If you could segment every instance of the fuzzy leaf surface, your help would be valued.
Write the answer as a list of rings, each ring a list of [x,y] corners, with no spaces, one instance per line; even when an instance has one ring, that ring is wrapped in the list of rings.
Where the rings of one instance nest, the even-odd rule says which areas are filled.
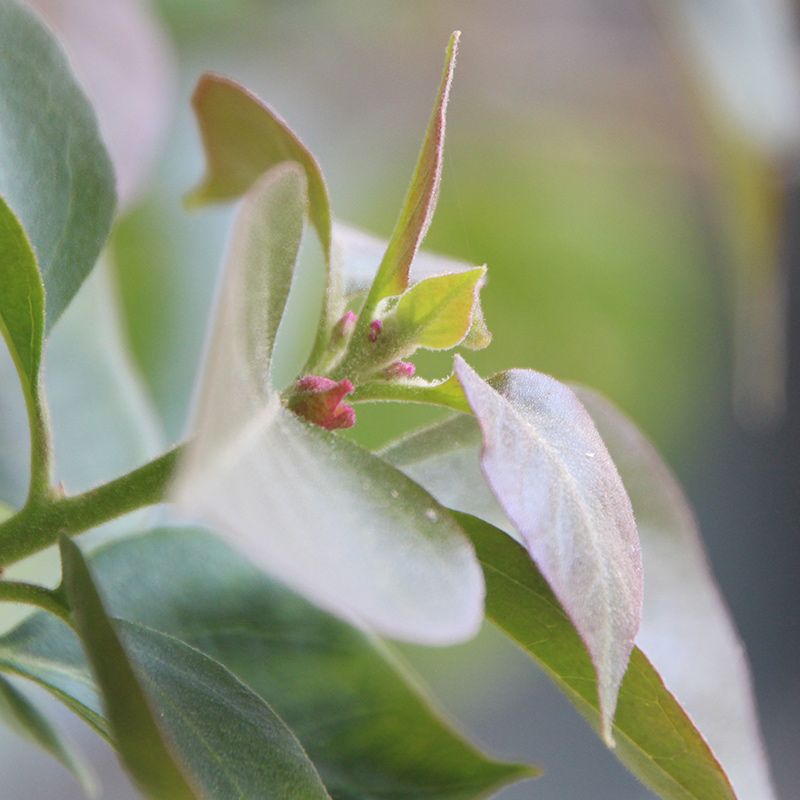
[[[569,388],[546,375],[529,370],[511,370],[497,376],[488,385],[457,355],[454,369],[482,430],[481,464],[488,484],[584,640],[597,670],[604,736],[610,741],[616,697],[640,623],[643,587],[639,539],[630,503],[617,471],[589,415]]]

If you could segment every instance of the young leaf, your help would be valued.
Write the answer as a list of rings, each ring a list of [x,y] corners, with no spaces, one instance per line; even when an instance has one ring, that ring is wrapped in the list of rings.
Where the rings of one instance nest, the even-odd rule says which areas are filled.
[[[433,350],[448,350],[460,344],[470,330],[476,309],[479,305],[479,291],[485,279],[486,267],[479,267],[468,271],[431,277],[421,280],[401,295],[392,311],[384,320],[384,336],[388,339],[393,330],[417,346]]]
[[[455,375],[453,374],[439,381],[429,381],[419,378],[414,378],[399,380],[380,380],[370,381],[359,386],[350,398],[352,403],[365,402],[408,402],[438,405],[466,413],[471,413],[471,409],[467,401],[462,388]]]
[[[44,328],[44,289],[32,248],[21,224],[4,200],[0,197],[0,297],[0,328],[5,338],[23,385],[24,392],[29,396],[36,393],[38,386],[38,377]]]
[[[46,330],[52,327],[93,266],[108,233],[114,210],[114,180],[111,165],[98,133],[96,119],[59,46],[32,13],[13,0],[0,1],[0,52],[6,53],[0,81],[0,194],[18,217],[35,250],[47,297]]]
[[[329,796],[299,743],[271,709],[221,665],[176,639],[134,623],[114,622],[108,617],[85,561],[74,543],[62,537],[61,546],[65,592],[72,609],[78,631],[102,693],[115,744],[138,785],[150,797],[167,800],[203,798],[226,800],[234,795],[270,798],[296,797],[300,800],[323,800]]]
[[[456,356],[455,370],[483,433],[481,461],[486,480],[586,644],[597,670],[603,734],[609,743],[618,689],[639,627],[642,601],[642,572],[638,536],[630,502],[615,467],[590,418],[570,389],[548,376],[528,370],[511,370],[496,377],[489,386],[463,360]]]
[[[748,667],[742,646],[707,563],[694,516],[676,480],[653,447],[630,421],[600,394],[578,386],[575,390],[594,420],[617,465],[632,501],[641,537],[646,582],[642,626],[638,642],[701,731],[729,775],[740,800],[771,800],[775,795],[759,729]]]
[[[400,294],[408,287],[410,267],[416,253],[429,228],[437,202],[441,178],[445,132],[446,114],[460,36],[460,32],[453,32],[446,53],[444,69],[438,93],[412,179],[385,253],[371,287],[364,309],[364,317],[370,317],[380,300],[386,297]]]
[[[94,777],[89,773],[86,767],[59,733],[39,710],[24,694],[5,678],[0,677],[0,718],[22,737],[37,745],[49,753],[71,772],[81,784],[89,797],[94,796],[96,789]]]
[[[177,477],[173,494],[180,507],[213,521],[227,539],[248,554],[257,564],[325,607],[394,637],[432,643],[445,643],[467,638],[478,629],[482,611],[482,579],[469,545],[452,519],[407,478],[358,446],[305,423],[284,407],[266,379],[278,309],[283,304],[303,220],[297,192],[298,167],[282,166],[264,176],[248,196],[236,223],[204,379],[201,387],[195,435]]]
[[[575,628],[523,547],[499,530],[476,518],[459,514],[459,519],[475,545],[487,581],[487,615],[541,665],[595,728],[604,725],[593,665]],[[616,742],[615,755],[637,776],[665,800],[736,800],[726,776],[703,738],[641,651],[634,647],[620,690],[613,728]]]
[[[161,529],[106,546],[91,558],[92,571],[109,602],[109,612],[184,641],[227,667],[276,709],[302,742],[333,797],[366,800],[390,795],[397,798],[430,796],[445,800],[477,800],[504,784],[536,775],[534,768],[497,762],[477,751],[437,714],[417,683],[378,640],[331,617],[269,579],[215,537],[200,529]],[[0,641],[0,667],[24,673],[72,703],[77,712],[96,724],[97,699],[89,691],[92,681],[73,634],[54,617],[38,613]]]

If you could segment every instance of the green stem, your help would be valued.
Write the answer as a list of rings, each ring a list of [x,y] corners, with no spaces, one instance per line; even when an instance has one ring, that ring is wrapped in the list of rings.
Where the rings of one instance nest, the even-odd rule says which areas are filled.
[[[21,582],[0,581],[0,602],[14,602],[39,607],[57,616],[69,625],[72,625],[69,608],[62,602],[58,592],[39,586]]]
[[[51,436],[47,410],[45,405],[42,401],[41,388],[41,381],[37,381],[36,385],[26,387],[25,396],[28,418],[30,437],[30,477],[27,504],[32,505],[37,504],[47,498],[51,490]]]
[[[92,490],[75,496],[29,503],[15,515],[0,525],[0,566],[6,566],[54,544],[62,533],[71,537],[136,509],[162,502],[182,447],[176,447],[158,458],[123,476]]]

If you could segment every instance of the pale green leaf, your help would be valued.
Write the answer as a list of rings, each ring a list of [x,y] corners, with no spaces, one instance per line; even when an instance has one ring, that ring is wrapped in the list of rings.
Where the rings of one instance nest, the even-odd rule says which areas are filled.
[[[15,686],[4,678],[0,676],[0,719],[20,736],[37,745],[54,757],[73,773],[89,796],[95,796],[95,779],[88,771],[80,758],[36,706]]]
[[[366,402],[406,402],[438,405],[466,413],[472,413],[461,385],[453,373],[446,378],[438,381],[429,381],[416,377],[408,379],[376,380],[361,384],[349,398],[353,403]]]
[[[610,741],[616,697],[640,623],[643,588],[639,539],[629,499],[615,467],[589,416],[570,389],[546,375],[529,370],[512,370],[495,377],[489,386],[463,360],[456,356],[455,370],[483,433],[481,462],[488,484],[586,644],[597,671],[604,736]]]
[[[20,220],[34,248],[45,287],[46,301],[46,331],[52,327],[93,266],[108,233],[115,207],[113,171],[99,134],[94,114],[58,44],[33,14],[13,0],[0,1],[0,51],[4,58],[0,76],[0,193]]]

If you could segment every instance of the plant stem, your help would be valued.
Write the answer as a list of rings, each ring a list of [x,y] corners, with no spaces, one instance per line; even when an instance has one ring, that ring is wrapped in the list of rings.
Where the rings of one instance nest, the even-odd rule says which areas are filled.
[[[47,498],[51,490],[51,436],[47,409],[42,400],[42,392],[41,380],[37,379],[35,385],[28,385],[27,380],[22,379],[27,411],[30,436],[30,474],[27,504],[35,504]]]
[[[0,602],[14,602],[39,607],[57,616],[69,625],[72,625],[69,608],[62,602],[58,592],[36,585],[20,582],[0,581]]]
[[[6,566],[56,543],[60,534],[76,535],[131,511],[161,502],[181,451],[179,446],[137,469],[106,484],[76,496],[30,502],[15,515],[0,525],[0,566]]]

